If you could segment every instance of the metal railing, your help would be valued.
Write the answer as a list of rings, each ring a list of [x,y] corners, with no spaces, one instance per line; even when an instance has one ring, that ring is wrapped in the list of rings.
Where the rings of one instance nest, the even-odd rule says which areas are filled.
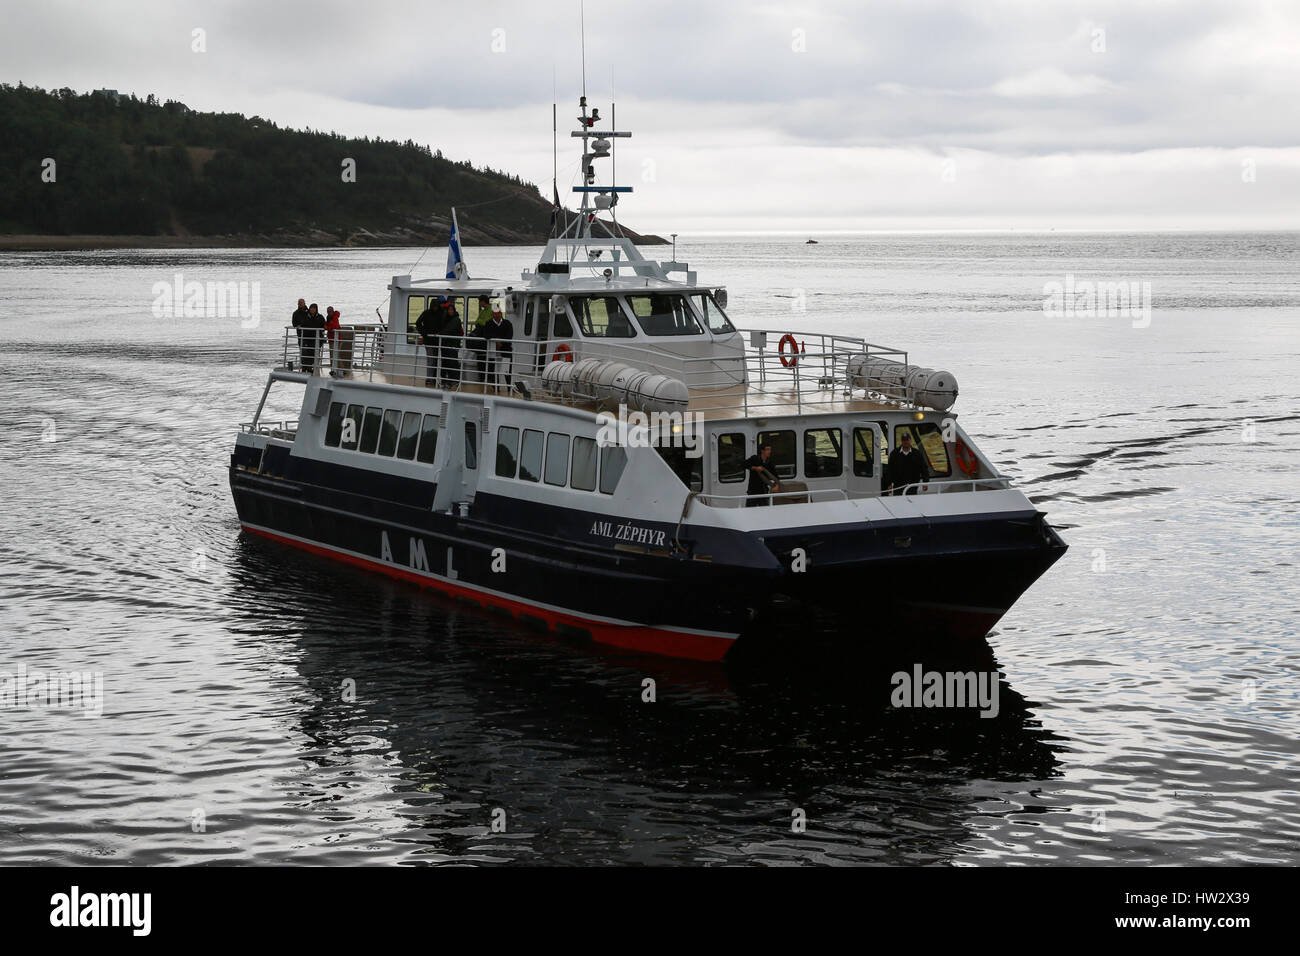
[[[454,389],[469,385],[508,390],[516,379],[524,381],[537,398],[570,405],[617,406],[622,397],[613,386],[579,382],[552,392],[543,387],[541,373],[559,354],[574,362],[587,358],[624,363],[637,369],[681,379],[690,391],[690,411],[757,416],[841,409],[844,402],[860,397],[913,408],[904,392],[887,390],[872,391],[852,383],[849,364],[864,357],[907,364],[907,352],[869,343],[860,338],[820,333],[789,333],[780,337],[776,348],[767,345],[778,333],[759,330],[739,330],[736,338],[720,345],[722,352],[696,357],[676,350],[698,344],[675,338],[670,345],[600,338],[487,340],[474,336],[422,336],[367,327],[345,327],[332,333],[288,327],[282,342],[282,366],[310,373]]]
[[[951,493],[958,493],[962,491],[1000,490],[1012,487],[1011,479],[1003,476],[963,479],[956,480],[936,479],[899,486],[887,491],[881,490],[882,497]]]
[[[752,503],[756,505],[785,505],[814,503],[820,495],[822,500],[848,500],[847,490],[842,488],[824,488],[822,489],[809,489],[753,495],[744,494],[736,495],[707,494],[701,493],[695,495],[693,500],[710,507],[745,507]]]

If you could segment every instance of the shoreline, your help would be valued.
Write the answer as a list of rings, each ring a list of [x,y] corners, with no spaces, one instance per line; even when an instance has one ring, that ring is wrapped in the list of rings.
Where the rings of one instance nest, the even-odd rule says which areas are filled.
[[[319,237],[305,236],[150,236],[128,235],[59,235],[11,234],[0,236],[0,251],[90,251],[124,249],[197,249],[294,248],[349,249],[412,248],[447,244],[447,237],[433,238],[418,236],[404,237],[372,234],[357,242],[355,238],[345,241],[322,241]],[[508,240],[476,235],[471,246],[545,246],[550,236],[518,236]],[[640,235],[624,230],[636,245],[669,245],[668,241],[653,235]]]

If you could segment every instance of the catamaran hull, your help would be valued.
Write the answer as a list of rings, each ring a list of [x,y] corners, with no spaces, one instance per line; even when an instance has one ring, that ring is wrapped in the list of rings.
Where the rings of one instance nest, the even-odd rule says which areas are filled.
[[[471,516],[436,513],[417,500],[382,500],[312,483],[259,474],[232,463],[230,481],[242,527],[251,534],[510,613],[526,625],[631,650],[708,661],[725,658],[739,638],[771,620],[774,604],[790,601],[844,618],[844,642],[859,647],[923,636],[928,640],[978,641],[1065,549],[1059,538],[1037,520],[989,520],[943,539],[962,542],[963,550],[953,553],[895,554],[881,551],[920,539],[934,529],[896,527],[868,534],[854,529],[801,529],[786,539],[770,534],[755,557],[751,535],[696,540],[710,560],[673,557],[644,548],[619,550],[583,543],[572,530],[591,525],[594,515],[536,508],[516,512],[509,501],[483,496]],[[793,571],[787,550],[796,542],[807,544],[813,563],[803,571]],[[979,547],[962,537],[963,532],[994,545]],[[522,519],[531,510],[533,526]]]

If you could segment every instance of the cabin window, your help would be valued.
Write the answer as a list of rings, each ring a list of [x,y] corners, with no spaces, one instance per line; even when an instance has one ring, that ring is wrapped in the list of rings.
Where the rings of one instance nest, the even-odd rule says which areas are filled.
[[[535,482],[540,481],[544,434],[541,430],[525,429],[520,454],[519,479]]]
[[[418,444],[421,419],[421,414],[413,412],[406,412],[403,416],[397,450],[397,457],[406,460],[412,460],[415,456]]]
[[[378,443],[380,426],[383,415],[384,409],[377,407],[368,407],[365,412],[358,451],[372,455],[375,451]]]
[[[474,422],[465,422],[464,428],[465,442],[465,467],[471,469],[477,469],[477,424]]]
[[[426,300],[425,296],[413,295],[408,297],[407,333],[415,333],[415,324],[419,317],[426,308]]]
[[[568,467],[570,447],[570,438],[567,434],[549,433],[546,450],[544,479],[547,484],[558,486],[566,486],[568,477],[567,471]]]
[[[402,415],[401,410],[386,410],[384,414],[380,429],[380,434],[377,451],[378,456],[392,457],[396,448],[400,423]]]
[[[853,474],[858,477],[871,477],[874,472],[874,451],[873,447],[875,432],[868,428],[854,428],[854,453]]]
[[[899,424],[895,429],[895,443],[901,443],[902,434],[911,434],[913,445],[924,451],[931,474],[936,477],[943,477],[952,474],[947,448],[938,425],[930,422]]]
[[[739,482],[745,480],[746,476],[745,462],[747,457],[745,453],[745,436],[741,433],[729,433],[718,436],[718,451],[717,458],[719,482]]]
[[[598,298],[570,298],[570,304],[574,308],[583,336],[590,337],[629,338],[636,334],[622,310],[616,297],[602,297]]]
[[[572,456],[572,467],[570,483],[573,488],[586,491],[595,490],[598,458],[597,444],[593,438],[577,437],[574,441]]]
[[[346,404],[339,402],[333,402],[331,406],[327,423],[325,438],[325,446],[338,448]]]
[[[703,491],[703,481],[702,458],[698,457],[691,458],[686,454],[687,449],[681,447],[660,445],[655,448],[684,486],[693,491]]]
[[[780,479],[793,479],[797,472],[796,445],[796,432],[791,430],[758,432],[758,447],[760,451],[763,445],[768,444],[772,445],[772,454],[768,467]]]
[[[423,418],[423,425],[418,448],[417,461],[428,464],[433,462],[435,457],[438,437],[439,416],[431,414],[425,414]]]
[[[602,450],[600,466],[600,492],[613,495],[626,465],[627,456],[624,448],[616,446],[609,446]]]
[[[363,406],[359,404],[349,405],[342,426],[340,447],[346,450],[355,450],[360,433],[363,410]]]
[[[807,478],[826,478],[841,476],[843,469],[842,442],[842,431],[836,427],[835,428],[809,429],[804,431],[804,473]]]
[[[704,334],[682,295],[676,294],[654,293],[653,294],[628,296],[628,300],[640,326],[646,335],[655,336]]]
[[[553,331],[552,338],[571,338],[574,336],[572,325],[565,310],[561,309],[554,314]]]
[[[495,468],[495,475],[499,477],[514,478],[516,474],[519,445],[519,429],[514,427],[500,427],[497,431],[497,446]]]
[[[735,330],[725,313],[716,301],[711,293],[702,293],[692,297],[695,304],[704,318],[706,325],[713,334],[720,335],[734,332]]]

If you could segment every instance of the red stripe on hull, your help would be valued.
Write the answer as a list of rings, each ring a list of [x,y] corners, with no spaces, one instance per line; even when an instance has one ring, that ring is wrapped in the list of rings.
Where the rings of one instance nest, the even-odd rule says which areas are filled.
[[[560,612],[423,575],[413,571],[281,535],[262,529],[242,525],[245,531],[315,554],[377,572],[451,595],[466,597],[486,606],[497,607],[544,622],[551,628],[558,624],[584,629],[598,642],[630,650],[701,661],[720,661],[734,644],[733,639],[697,634],[691,634],[640,625],[619,625],[587,619],[577,614]]]

